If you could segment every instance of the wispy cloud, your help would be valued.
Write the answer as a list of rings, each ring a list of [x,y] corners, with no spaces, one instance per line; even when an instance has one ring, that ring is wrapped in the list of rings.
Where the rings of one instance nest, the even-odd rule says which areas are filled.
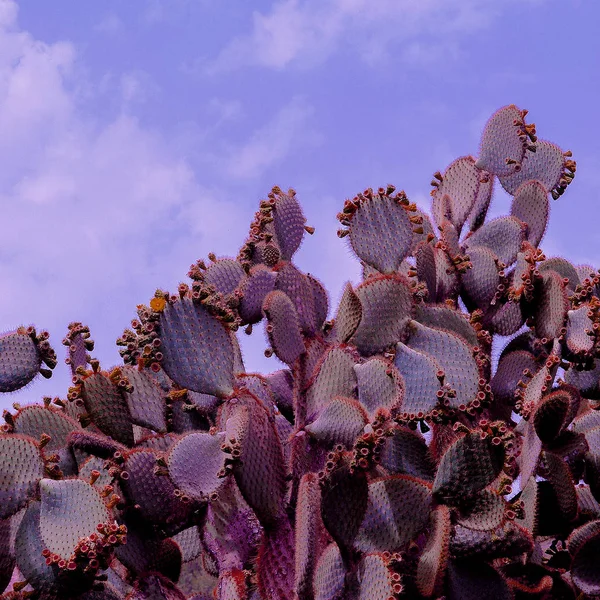
[[[111,12],[105,15],[97,24],[94,29],[99,32],[111,35],[117,34],[123,30],[124,26],[122,21],[116,14]]]
[[[229,163],[229,172],[237,178],[254,178],[260,176],[264,171],[280,162],[298,146],[318,144],[321,140],[321,136],[310,126],[310,118],[313,113],[312,107],[301,98],[294,98],[291,102],[279,110],[268,124],[261,128],[257,129],[247,142],[232,152]]]
[[[206,72],[212,73],[231,70],[247,66],[258,66],[281,70],[291,64],[304,67],[323,61],[342,48],[357,52],[366,63],[380,62],[393,54],[395,61],[399,58],[408,63],[430,63],[443,53],[459,54],[458,38],[487,27],[507,6],[516,4],[518,0],[508,0],[502,3],[492,0],[382,0],[375,2],[368,0],[277,0],[266,13],[254,12],[251,31],[231,41],[213,61],[204,65]],[[546,0],[527,0],[528,3],[540,3]]]
[[[53,346],[61,353],[60,342],[71,319],[88,322],[98,343],[96,353],[107,367],[119,361],[114,341],[134,315],[137,303],[147,301],[156,287],[172,289],[183,279],[191,262],[212,250],[234,256],[248,228],[236,210],[237,197],[223,182],[223,169],[229,169],[227,180],[254,177],[289,153],[298,140],[312,139],[307,123],[312,111],[304,101],[294,100],[234,149],[218,145],[212,160],[228,166],[215,173],[204,173],[200,182],[186,156],[163,134],[148,128],[127,108],[154,90],[142,73],[114,77],[107,85],[121,92],[121,106],[117,101],[113,115],[100,121],[90,116],[86,103],[77,92],[83,70],[78,68],[78,53],[69,42],[46,44],[18,29],[16,4],[0,0],[0,163],[0,204],[3,212],[0,227],[0,281],[7,292],[0,296],[0,330],[31,323],[50,330]],[[212,108],[225,120],[244,114],[241,105],[220,100]],[[69,380],[64,365],[53,381],[44,383],[44,389],[64,393]],[[101,101],[107,91],[89,84],[88,89],[101,95],[93,101]]]

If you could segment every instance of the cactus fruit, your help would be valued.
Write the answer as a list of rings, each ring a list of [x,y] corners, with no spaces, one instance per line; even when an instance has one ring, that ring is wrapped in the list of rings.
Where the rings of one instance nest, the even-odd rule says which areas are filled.
[[[64,342],[73,380],[66,397],[4,411],[0,439],[0,598],[4,600],[335,600],[600,598],[600,271],[556,257],[546,258],[538,246],[546,230],[550,211],[549,196],[560,198],[577,170],[570,153],[537,138],[535,126],[525,122],[527,112],[511,105],[499,109],[485,125],[478,157],[462,156],[434,175],[431,218],[391,185],[363,191],[341,206],[339,232],[362,264],[363,281],[346,284],[330,321],[328,292],[316,278],[299,270],[293,258],[309,228],[295,192],[275,187],[261,203],[237,257],[196,261],[174,295],[158,289],[117,341],[124,364],[104,371],[90,353],[95,348],[87,326],[71,322]],[[10,392],[27,385],[38,373],[48,377],[57,362],[46,333],[22,327],[0,336],[0,392]],[[236,331],[264,321],[269,348],[283,367],[267,376],[245,372]],[[496,180],[513,198],[509,215],[486,219]],[[504,336],[513,336],[493,358],[492,351]]]

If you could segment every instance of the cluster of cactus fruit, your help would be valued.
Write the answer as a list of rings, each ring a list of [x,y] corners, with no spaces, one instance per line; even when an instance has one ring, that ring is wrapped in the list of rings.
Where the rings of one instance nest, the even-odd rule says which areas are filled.
[[[275,187],[261,204],[238,256],[196,262],[175,295],[159,289],[118,341],[124,364],[106,371],[89,354],[94,348],[87,327],[73,322],[65,339],[73,382],[67,396],[5,412],[0,441],[0,590],[3,599],[170,600],[376,600],[444,598],[454,600],[600,597],[600,274],[590,266],[574,266],[563,258],[546,258],[538,246],[548,224],[550,195],[558,199],[572,180],[576,167],[570,153],[536,137],[535,126],[525,123],[526,112],[512,105],[497,110],[484,127],[479,156],[458,158],[432,180],[432,219],[392,186],[369,189],[346,201],[337,218],[363,268],[363,281],[355,287],[348,282],[331,321],[326,290],[317,279],[300,271],[291,260],[309,228],[294,192]],[[45,334],[21,328],[0,336],[0,392],[14,391],[57,364]],[[265,376],[245,372],[237,337],[240,326],[248,332],[264,318],[269,349],[286,367]],[[495,184],[513,196],[510,215],[486,220]],[[510,336],[496,363],[492,358],[492,343]]]

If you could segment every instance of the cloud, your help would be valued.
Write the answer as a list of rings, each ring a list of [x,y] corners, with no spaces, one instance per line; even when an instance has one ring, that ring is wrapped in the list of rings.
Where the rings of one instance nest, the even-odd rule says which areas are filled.
[[[153,90],[142,75],[136,73],[105,80],[106,90],[81,79],[85,72],[73,45],[67,42],[47,44],[18,29],[16,3],[0,0],[0,161],[3,167],[0,173],[0,281],[5,292],[0,297],[0,331],[31,323],[50,331],[52,345],[61,357],[65,356],[60,341],[72,319],[88,323],[97,342],[95,353],[106,368],[120,362],[114,342],[135,315],[136,304],[148,301],[156,287],[172,289],[185,278],[190,263],[211,251],[234,256],[247,231],[247,222],[238,216],[236,195],[220,180],[221,173],[204,173],[202,184],[187,159],[167,136],[142,124],[128,108]],[[242,149],[237,169],[242,177],[259,172],[289,151],[295,129],[311,111],[300,102],[284,109],[275,119],[275,124],[258,131],[250,141],[241,140],[241,148],[255,147],[260,152],[265,139],[280,126],[284,129],[270,155],[254,162]],[[28,389],[11,396],[33,400],[32,392],[64,394],[69,383],[68,372],[62,361],[51,381],[40,380]],[[98,121],[89,106],[104,100],[111,85],[121,96],[112,113]],[[222,107],[223,118],[232,118],[242,110],[234,104]],[[212,159],[234,165],[228,153]],[[78,93],[83,86],[88,95]]]
[[[110,35],[114,35],[121,32],[124,26],[122,21],[116,14],[111,12],[106,15],[94,28],[96,31]]]
[[[292,150],[300,145],[315,145],[321,143],[321,137],[315,130],[310,127],[310,118],[313,113],[313,109],[304,99],[297,97],[279,110],[267,125],[255,131],[248,141],[240,147],[232,152],[229,163],[229,173],[238,178],[255,178],[261,175],[266,170],[282,161]]]
[[[250,66],[257,66],[280,70],[292,65],[307,67],[324,61],[335,52],[345,47],[358,52],[362,60],[368,63],[379,63],[393,54],[394,58],[410,64],[431,63],[441,56],[459,55],[459,46],[456,39],[487,27],[503,11],[502,6],[515,4],[518,0],[508,0],[502,4],[494,0],[380,0],[376,2],[369,0],[277,0],[266,13],[254,11],[251,32],[231,41],[213,61],[203,65],[206,73],[215,73]],[[537,4],[546,0],[527,0],[526,4]]]

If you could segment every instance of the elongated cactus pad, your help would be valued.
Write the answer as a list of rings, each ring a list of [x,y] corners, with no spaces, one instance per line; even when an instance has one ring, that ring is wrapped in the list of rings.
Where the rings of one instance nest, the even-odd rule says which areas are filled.
[[[547,228],[549,213],[548,191],[540,181],[526,180],[515,192],[513,202],[511,208],[511,214],[527,224],[528,228],[527,233],[527,239],[533,246],[538,246]]]
[[[435,185],[432,195],[435,200],[436,196],[447,194],[449,198],[449,204],[451,220],[459,232],[478,198],[480,179],[480,171],[475,165],[475,159],[470,156],[464,156],[452,162],[441,177],[441,181]]]
[[[282,362],[292,365],[305,350],[301,330],[300,318],[290,298],[283,291],[273,291],[268,294],[263,305],[263,310],[268,319],[267,331],[270,343],[276,355]]]

